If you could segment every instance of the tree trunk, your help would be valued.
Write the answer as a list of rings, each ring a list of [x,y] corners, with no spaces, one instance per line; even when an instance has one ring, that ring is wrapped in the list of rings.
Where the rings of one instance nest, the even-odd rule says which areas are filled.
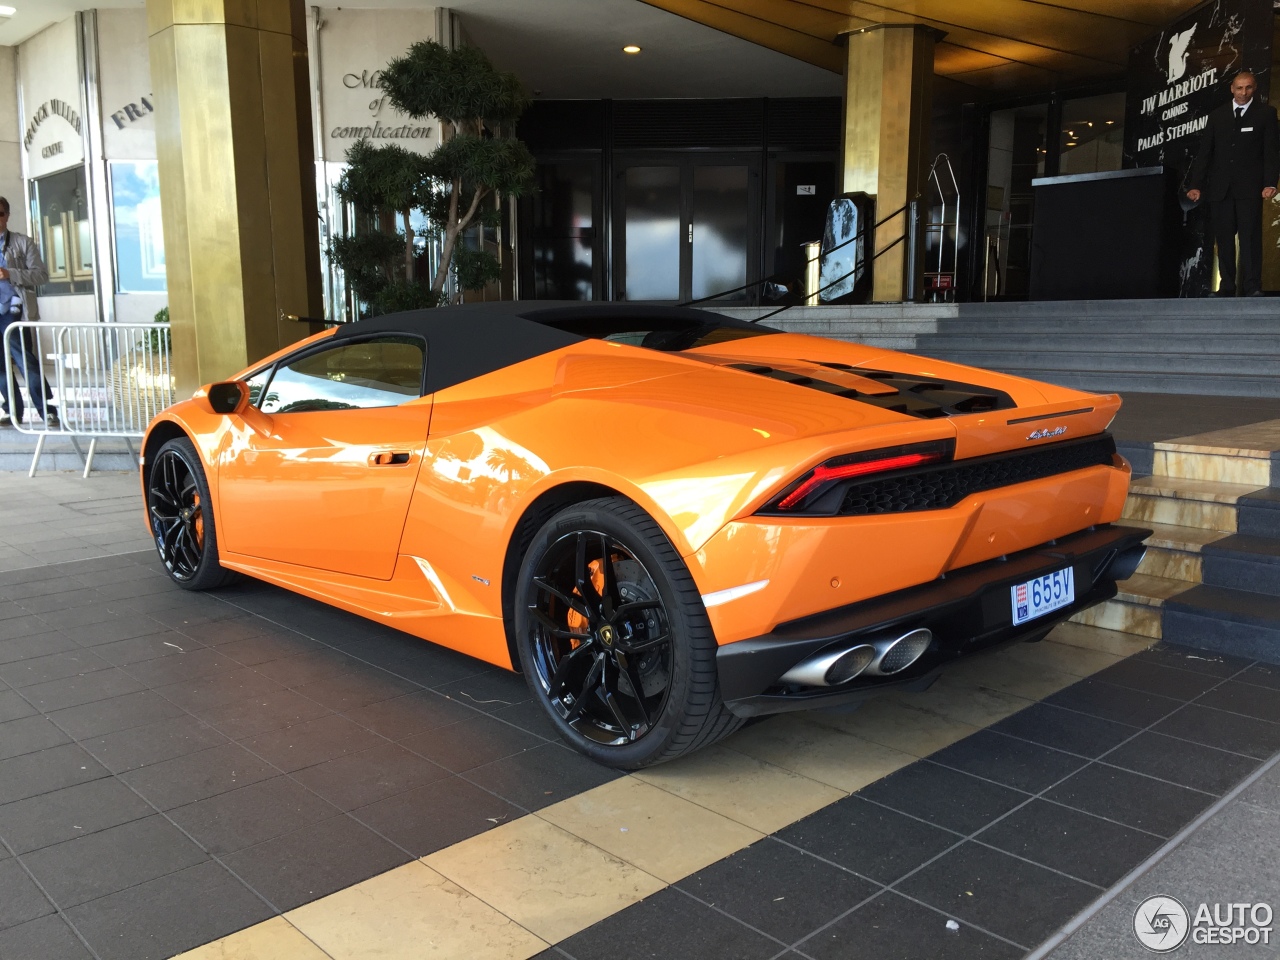
[[[441,295],[447,278],[453,251],[457,236],[457,222],[459,199],[461,184],[460,178],[455,178],[452,185],[449,208],[449,221],[445,227],[445,239],[442,247],[441,258],[431,289],[438,299]]]
[[[460,218],[458,213],[461,179],[454,179],[450,201],[449,215],[450,221],[446,228],[445,240],[442,250],[442,258],[432,290],[439,296],[442,292],[454,249],[460,235],[473,221],[482,199],[487,192],[478,186],[467,210]]]
[[[406,207],[402,212],[405,228],[405,276],[407,282],[411,283],[415,280],[414,233],[410,219],[411,210]]]

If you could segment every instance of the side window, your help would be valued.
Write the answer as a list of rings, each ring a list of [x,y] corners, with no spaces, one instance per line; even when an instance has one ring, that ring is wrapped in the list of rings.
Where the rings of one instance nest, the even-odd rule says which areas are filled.
[[[268,366],[245,380],[249,390],[250,405],[261,407],[264,391],[270,378],[273,367]]]
[[[308,354],[290,363],[278,365],[260,405],[264,413],[281,413],[395,406],[420,396],[425,365],[425,343],[419,338],[389,336],[345,344],[320,352]]]

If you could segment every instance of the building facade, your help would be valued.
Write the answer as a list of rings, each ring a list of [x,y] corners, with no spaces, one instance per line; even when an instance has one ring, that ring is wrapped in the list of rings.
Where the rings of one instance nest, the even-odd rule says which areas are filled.
[[[503,229],[475,241],[491,243],[505,266],[502,284],[488,294],[526,298],[691,300],[729,291],[729,302],[795,302],[800,295],[804,242],[820,239],[827,201],[849,188],[854,89],[830,69],[841,61],[821,53],[830,81],[828,96],[618,97],[533,95],[535,101],[517,129],[539,158],[537,190],[507,210]],[[964,35],[936,30],[935,70],[921,141],[918,269],[926,279],[908,293],[934,299],[1017,299],[1029,297],[1037,180],[1159,163],[1184,164],[1196,117],[1221,96],[1225,77],[1244,66],[1257,72],[1266,94],[1272,47],[1270,6],[1257,0],[1222,0],[1213,4],[1169,3],[1167,26],[1131,32],[1141,39],[1124,68],[1060,71],[1047,83],[1022,72],[1011,82],[989,83],[955,67],[955,48],[968,49]],[[14,208],[13,226],[38,236],[51,272],[39,295],[44,318],[64,322],[148,320],[168,302],[151,39],[146,10],[115,8],[79,11],[0,51],[0,188]],[[396,114],[378,87],[379,70],[416,39],[466,42],[469,13],[431,8],[366,9],[309,7],[304,14],[320,249],[351,224],[336,191],[347,149],[361,137],[426,153],[439,143],[438,127]],[[1171,57],[1174,39],[1188,39],[1179,55],[1203,75],[1210,55],[1187,22],[1203,39],[1234,28],[1242,37],[1217,80],[1180,94],[1172,83],[1162,113],[1179,110],[1182,151],[1176,158],[1150,136],[1125,138],[1147,119],[1136,91],[1152,84],[1145,61]],[[347,321],[357,314],[338,272],[323,261],[324,318]],[[1270,242],[1267,278],[1280,287],[1280,262]],[[1202,269],[1184,295],[1200,293],[1213,279]],[[430,260],[433,245],[423,240],[420,255]],[[501,49],[492,58],[506,69]]]

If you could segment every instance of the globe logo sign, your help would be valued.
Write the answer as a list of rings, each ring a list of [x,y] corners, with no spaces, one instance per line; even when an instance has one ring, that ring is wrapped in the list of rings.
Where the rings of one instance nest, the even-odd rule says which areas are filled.
[[[1180,901],[1169,896],[1157,895],[1148,898],[1139,905],[1134,915],[1133,926],[1135,934],[1142,945],[1153,952],[1166,953],[1175,950],[1185,942],[1189,932],[1190,918],[1186,909]]]

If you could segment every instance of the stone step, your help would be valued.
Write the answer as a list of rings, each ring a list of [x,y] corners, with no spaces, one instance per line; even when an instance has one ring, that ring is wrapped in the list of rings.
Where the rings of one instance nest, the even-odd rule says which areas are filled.
[[[1001,365],[986,367],[1005,373],[1075,389],[1099,393],[1175,393],[1180,395],[1280,399],[1280,379],[1273,377],[1235,376],[1222,373],[1199,375],[1194,372],[1130,371],[1095,373],[1088,370]],[[929,352],[923,349],[912,352],[929,357]],[[941,357],[965,363],[970,361],[957,358]]]
[[[1274,342],[1270,350],[1253,353],[1227,351],[1219,353],[1186,347],[1178,351],[1135,353],[1123,348],[1109,350],[1096,339],[1082,348],[1051,349],[1042,347],[1034,335],[1030,334],[1019,343],[1014,339],[1003,348],[991,347],[985,349],[975,346],[973,338],[958,337],[953,340],[941,340],[932,334],[917,337],[915,353],[966,365],[1033,376],[1032,371],[1086,372],[1094,375],[1175,374],[1188,377],[1213,378],[1224,376],[1262,380],[1274,375],[1276,367],[1276,352]],[[1164,338],[1154,335],[1151,340],[1158,342]]]
[[[1126,357],[1136,360],[1172,356],[1212,358],[1223,357],[1274,357],[1276,352],[1275,336],[1261,332],[1234,332],[1229,335],[1217,330],[1211,336],[1200,330],[1190,330],[1184,325],[1170,329],[1151,329],[1140,332],[1111,332],[1105,335],[1098,329],[1062,330],[1055,325],[1052,329],[993,330],[985,323],[967,330],[950,325],[921,338],[922,347],[946,351],[956,350],[1008,354],[1081,354]]]
[[[1280,597],[1213,585],[1198,585],[1169,600],[1164,607],[1163,638],[1167,641],[1206,650],[1280,664]]]
[[[1202,551],[1205,546],[1231,535],[1224,532],[1193,527],[1122,520],[1119,525],[1144,526],[1154,531],[1146,541],[1147,551],[1136,573],[1192,583],[1202,582]]]
[[[933,349],[920,338],[912,352],[920,356],[939,359],[1091,392],[1110,393],[1114,392],[1163,393],[1186,395],[1280,398],[1280,379],[1270,375],[1239,375],[1230,364],[1225,369],[1213,370],[1186,365],[1176,370],[1161,362],[1153,362],[1145,368],[1095,370],[1095,358],[1084,356],[1058,357],[1034,363],[1020,362],[1008,355],[994,354],[976,354]]]
[[[1162,609],[1167,601],[1197,586],[1189,582],[1139,573],[1117,584],[1117,595],[1112,599],[1081,612],[1071,618],[1071,622],[1157,639],[1162,638]]]
[[[1280,489],[1270,487],[1245,496],[1238,503],[1238,529],[1240,533],[1259,536],[1280,538]]]
[[[1157,608],[1163,605],[1167,600],[1184,592],[1193,586],[1184,581],[1142,574],[1135,574],[1126,580],[1117,583],[1117,595],[1115,599],[1121,602]]]
[[[1280,300],[1269,298],[1197,299],[1184,298],[1153,300],[1100,300],[966,303],[958,305],[957,314],[963,320],[1004,318],[1029,319],[1044,317],[1064,318],[1079,317],[1129,318],[1147,316],[1172,317],[1202,317],[1225,321],[1246,317],[1261,317],[1280,322]]]
[[[1242,534],[1233,534],[1206,546],[1203,552],[1203,582],[1209,585],[1229,588],[1280,597],[1280,539]]]
[[[1215,447],[1201,444],[1168,441],[1154,443],[1153,475],[1187,479],[1228,482],[1266,487],[1271,484],[1271,450]]]
[[[1037,332],[1058,334],[1083,333],[1098,335],[1162,332],[1189,334],[1211,330],[1217,333],[1248,335],[1264,335],[1280,321],[1278,316],[1213,317],[1192,315],[1164,316],[1151,312],[1142,314],[1099,316],[1055,316],[988,317],[965,314],[953,319],[943,316],[933,318],[938,325],[938,333],[944,335],[962,335],[967,331],[976,333],[993,332],[1033,335]],[[779,320],[791,315],[793,311],[777,315]]]
[[[1124,518],[1136,521],[1197,528],[1232,533],[1237,531],[1237,504],[1240,499],[1261,489],[1255,485],[1155,476],[1133,480],[1123,513]]]
[[[70,436],[65,434],[51,434],[46,439],[36,473],[60,471],[83,471],[84,461],[81,452],[88,453],[90,437],[77,437],[81,453],[77,451]],[[25,434],[7,426],[0,428],[0,472],[27,472],[30,468],[37,441],[37,435]],[[96,472],[138,471],[136,451],[131,453],[123,438],[98,438],[92,468]],[[133,440],[133,451],[138,449],[140,441]],[[0,364],[0,377],[4,369]]]

